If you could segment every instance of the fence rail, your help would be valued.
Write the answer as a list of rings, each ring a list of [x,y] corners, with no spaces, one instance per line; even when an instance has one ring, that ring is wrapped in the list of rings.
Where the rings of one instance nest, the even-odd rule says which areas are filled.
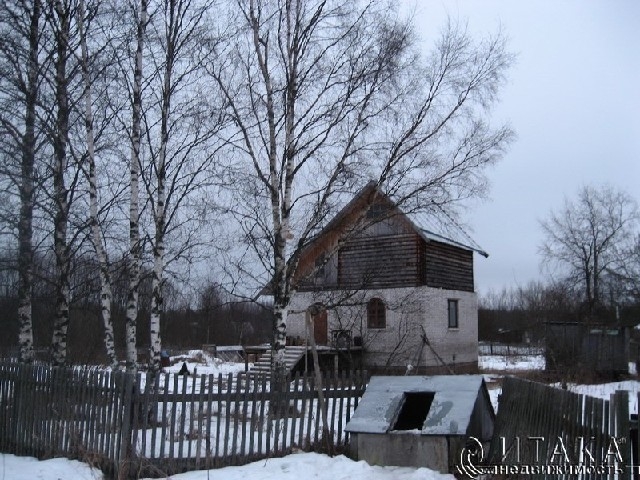
[[[483,355],[518,356],[529,355],[545,355],[545,348],[541,346],[526,344],[510,344],[487,342],[480,342],[478,348],[478,354]]]
[[[629,407],[629,391],[616,391],[608,401],[513,377],[508,377],[504,380],[499,402],[499,407],[489,454],[489,464],[513,466],[513,470],[505,468],[503,473],[512,473],[508,478],[522,478],[516,471],[523,466],[537,466],[544,465],[547,470],[534,476],[529,472],[526,478],[567,479],[633,479],[637,471],[639,448],[636,435],[631,432],[638,427],[630,422]],[[640,393],[634,392],[637,396],[640,403]]]
[[[57,368],[0,362],[0,451],[44,458],[55,456],[81,458],[101,467],[111,477],[169,475],[191,469],[243,464],[261,458],[286,454],[295,448],[310,450],[345,445],[348,439],[344,429],[364,391],[366,374],[359,372],[323,376],[323,391],[326,404],[328,438],[322,438],[322,420],[314,376],[299,374],[288,380],[285,391],[272,391],[266,378],[257,376],[160,374],[155,377],[100,370]]]

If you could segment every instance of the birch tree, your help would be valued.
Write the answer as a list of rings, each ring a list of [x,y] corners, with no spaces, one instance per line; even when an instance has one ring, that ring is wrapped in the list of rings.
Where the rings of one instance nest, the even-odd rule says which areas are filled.
[[[220,123],[214,102],[206,101],[197,49],[203,40],[210,9],[210,3],[185,0],[165,0],[160,6],[152,26],[151,35],[159,41],[149,46],[152,63],[159,66],[151,81],[156,82],[158,95],[150,98],[144,113],[145,138],[148,148],[149,164],[142,172],[142,178],[151,207],[153,222],[152,250],[153,264],[150,327],[150,367],[153,372],[159,371],[161,345],[160,322],[164,309],[163,286],[165,282],[167,263],[183,258],[183,254],[194,246],[196,239],[194,231],[188,226],[199,220],[198,211],[202,213],[202,207],[192,199],[203,186],[217,149],[213,141]],[[168,248],[169,239],[173,244]]]
[[[236,28],[206,62],[207,69],[228,102],[227,112],[235,125],[226,138],[236,165],[230,173],[236,179],[231,209],[243,229],[243,240],[268,274],[262,281],[270,286],[274,301],[272,372],[277,382],[285,376],[284,350],[287,330],[287,309],[296,288],[293,281],[301,251],[345,202],[371,179],[404,210],[449,211],[461,200],[483,194],[485,168],[501,157],[513,134],[507,126],[491,127],[486,120],[512,58],[506,50],[504,38],[499,34],[476,41],[454,23],[447,24],[431,52],[426,57],[420,53],[410,21],[403,20],[384,2],[309,1],[285,0],[274,2],[246,0],[232,7],[222,22]]]
[[[564,206],[558,211],[552,211],[547,219],[540,222],[545,238],[539,249],[544,266],[557,267],[564,278],[582,290],[584,299],[590,315],[602,302],[602,282],[606,274],[616,275],[624,270],[633,251],[630,247],[640,216],[636,202],[629,194],[610,186],[585,186],[579,191],[576,200],[565,199]]]
[[[137,362],[137,350],[136,343],[141,261],[140,216],[139,198],[140,158],[142,131],[141,121],[142,113],[143,50],[148,20],[148,0],[140,0],[136,15],[135,58],[132,92],[132,113],[130,138],[131,146],[131,153],[129,166],[130,176],[129,229],[129,285],[126,312],[126,364],[129,371],[135,370]]]
[[[41,43],[42,6],[39,0],[31,2],[22,1],[15,5],[3,3],[0,12],[1,35],[0,42],[1,67],[0,72],[0,100],[2,106],[0,112],[0,136],[4,139],[2,143],[3,157],[8,158],[15,156],[20,158],[19,169],[13,170],[6,162],[3,173],[11,178],[18,188],[20,201],[18,224],[18,308],[20,359],[24,362],[30,362],[33,358],[32,292],[34,247],[33,242],[33,226],[36,161],[36,153],[39,135],[36,129],[39,86],[42,75],[40,59]]]
[[[115,350],[115,344],[113,324],[111,315],[112,293],[110,266],[100,226],[96,169],[95,137],[93,107],[93,81],[91,77],[91,71],[92,63],[88,47],[88,40],[89,30],[87,22],[95,16],[96,5],[93,6],[93,12],[88,14],[84,0],[80,0],[78,7],[77,20],[81,54],[80,63],[84,88],[84,101],[86,152],[86,160],[88,173],[91,238],[99,268],[101,315],[103,323],[105,351],[111,367],[115,369],[119,366]]]
[[[61,365],[66,362],[67,350],[67,334],[69,322],[70,287],[69,281],[71,264],[68,237],[67,239],[71,188],[67,185],[68,153],[71,108],[69,98],[70,73],[68,69],[69,59],[72,55],[71,40],[72,4],[58,0],[49,4],[47,23],[52,30],[53,40],[53,72],[54,118],[51,133],[51,140],[53,144],[53,158],[52,175],[53,179],[54,249],[57,270],[56,291],[56,304],[51,349],[53,365]]]

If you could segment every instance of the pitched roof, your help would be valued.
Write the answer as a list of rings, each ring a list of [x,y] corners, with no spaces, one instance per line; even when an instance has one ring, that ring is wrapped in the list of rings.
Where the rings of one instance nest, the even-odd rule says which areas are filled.
[[[362,188],[315,237],[318,238],[337,224],[360,202],[364,200],[368,195],[375,193],[393,204],[401,214],[405,216],[426,242],[434,241],[451,245],[456,247],[475,252],[485,257],[489,256],[464,230],[453,218],[441,209],[431,211],[428,213],[424,211],[405,212],[399,207],[392,197],[384,193],[376,183],[372,181]]]
[[[476,252],[485,257],[490,255],[480,247],[453,219],[443,212],[427,214],[423,212],[404,213],[423,238],[427,241],[437,241]]]

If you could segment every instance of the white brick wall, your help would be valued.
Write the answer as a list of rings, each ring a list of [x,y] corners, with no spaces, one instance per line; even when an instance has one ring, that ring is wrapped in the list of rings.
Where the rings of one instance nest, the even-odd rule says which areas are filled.
[[[443,361],[448,364],[477,363],[478,337],[477,298],[476,293],[421,287],[361,291],[348,296],[345,292],[311,292],[297,293],[293,298],[289,310],[288,335],[302,338],[306,337],[304,310],[317,301],[328,305],[342,305],[328,310],[329,337],[332,330],[343,329],[351,330],[354,336],[362,335],[365,352],[366,365],[401,367],[412,366],[441,366]],[[386,329],[367,329],[366,306],[368,300],[375,297],[381,298],[387,306]],[[448,299],[457,299],[459,328],[448,329]],[[425,334],[429,344],[422,340]]]

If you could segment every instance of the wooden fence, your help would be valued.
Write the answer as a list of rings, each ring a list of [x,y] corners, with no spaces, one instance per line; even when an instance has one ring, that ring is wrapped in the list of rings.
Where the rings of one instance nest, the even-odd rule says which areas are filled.
[[[545,353],[545,348],[541,346],[528,344],[512,344],[489,342],[480,342],[478,348],[479,355],[519,356],[544,355]]]
[[[631,423],[629,411],[629,392],[619,390],[607,400],[574,393],[562,389],[508,376],[504,381],[499,401],[499,408],[488,458],[489,465],[513,466],[500,471],[505,478],[592,479],[633,479],[638,457],[637,423]],[[524,470],[529,466],[544,466],[542,470]],[[637,394],[640,404],[640,393],[635,392],[633,400]]]
[[[97,370],[31,366],[8,362],[0,364],[0,451],[43,458],[62,456],[81,459],[97,466],[112,478],[169,475],[188,470],[242,464],[262,458],[283,455],[295,449],[316,450],[342,447],[349,441],[344,429],[364,391],[366,375],[360,371],[323,377],[323,389],[327,413],[329,438],[322,438],[322,422],[314,376],[297,375],[288,382],[286,392],[271,391],[269,381],[264,377],[162,374],[155,377]],[[273,409],[273,405],[286,405],[285,409]]]

